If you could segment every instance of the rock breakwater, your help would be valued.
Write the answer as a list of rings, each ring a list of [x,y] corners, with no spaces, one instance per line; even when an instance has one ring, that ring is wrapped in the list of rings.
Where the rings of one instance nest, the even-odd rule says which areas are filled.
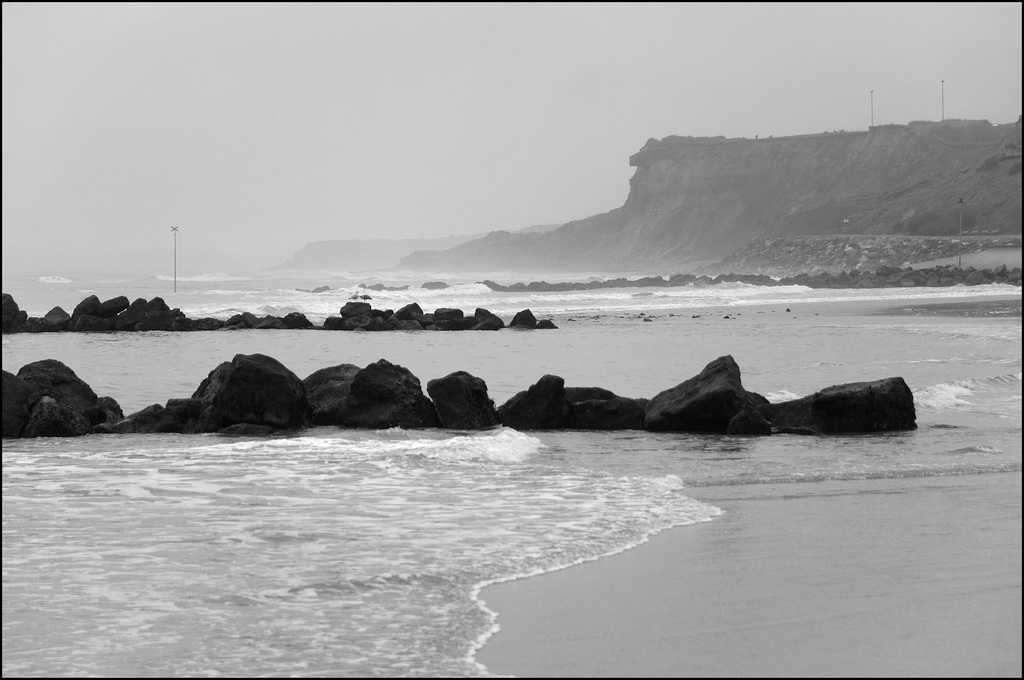
[[[26,364],[16,375],[3,370],[3,438],[66,437],[92,434],[197,433],[260,436],[318,425],[365,429],[444,427],[457,430],[480,430],[502,425],[522,430],[621,429],[739,435],[864,433],[916,429],[916,413],[911,390],[900,377],[833,386],[803,398],[775,404],[743,387],[739,368],[732,356],[722,356],[709,363],[700,373],[647,399],[622,397],[601,387],[566,387],[562,376],[546,375],[496,408],[482,379],[462,370],[430,381],[424,395],[420,380],[407,369],[383,359],[361,368],[350,363],[326,367],[302,379],[272,357],[260,354],[238,355],[214,368],[189,398],[173,398],[125,416],[114,398],[99,396],[67,366],[54,358]]]

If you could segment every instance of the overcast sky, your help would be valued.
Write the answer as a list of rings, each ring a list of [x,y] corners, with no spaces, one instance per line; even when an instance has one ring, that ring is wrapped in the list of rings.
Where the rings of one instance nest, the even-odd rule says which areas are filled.
[[[325,239],[429,237],[560,223],[620,207],[628,194],[629,157],[649,139],[675,135],[776,136],[868,127],[873,89],[875,124],[940,119],[944,93],[945,117],[1014,122],[1021,113],[1021,4],[789,4],[313,5],[24,4],[3,2],[3,270],[46,261],[43,274],[60,274],[68,255],[113,268],[119,257],[169,274],[170,226],[179,227],[180,275],[199,274],[188,267],[239,272],[280,263],[306,242]]]

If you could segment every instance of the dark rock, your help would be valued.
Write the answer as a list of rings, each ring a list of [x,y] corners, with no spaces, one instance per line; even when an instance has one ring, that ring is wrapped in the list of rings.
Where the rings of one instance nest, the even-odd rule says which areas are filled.
[[[336,331],[343,330],[344,320],[342,317],[330,316],[325,319],[322,327],[326,330]]]
[[[257,323],[253,328],[258,330],[275,329],[282,330],[287,328],[284,322],[281,318],[268,315],[257,322]]]
[[[568,427],[572,404],[565,398],[564,378],[550,374],[543,376],[540,380],[525,391],[519,392],[499,407],[498,412],[501,423],[506,426],[521,430],[564,429]]]
[[[703,433],[725,433],[729,423],[746,405],[756,407],[767,402],[761,397],[745,390],[742,386],[739,368],[731,356],[726,355],[711,362],[698,375],[656,395],[648,403],[645,416],[645,429],[655,431],[681,431]]]
[[[49,396],[43,396],[34,405],[22,432],[22,436],[26,438],[45,437],[76,437],[91,433],[92,427],[83,413],[79,410],[67,404],[60,402]]]
[[[532,329],[537,327],[537,321],[531,310],[525,309],[515,314],[508,327],[519,327]]]
[[[538,321],[536,325],[536,329],[556,329],[558,328],[551,319],[544,319]],[[644,320],[649,320],[648,318]]]
[[[28,421],[32,408],[42,395],[32,384],[25,381],[7,371],[2,371],[2,438],[16,438],[21,436],[25,425]]]
[[[499,425],[499,418],[493,401],[489,398],[485,381],[464,371],[456,371],[444,377],[430,380],[427,385],[427,392],[433,402],[442,427],[467,430],[487,429]]]
[[[435,323],[442,321],[457,320],[464,318],[464,313],[462,309],[446,308],[440,308],[434,310],[433,317]]]
[[[107,396],[97,398],[96,403],[87,408],[83,412],[90,424],[94,428],[99,425],[116,423],[124,418],[123,412],[117,401],[111,397]]]
[[[745,406],[742,410],[733,417],[729,422],[726,429],[726,434],[731,435],[770,435],[772,432],[772,424],[767,420],[754,408],[750,406]]]
[[[362,369],[355,365],[346,363],[317,370],[303,380],[308,402],[310,422],[315,425],[341,425],[340,414],[342,406],[350,391],[352,379]]]
[[[284,429],[299,427],[303,424],[308,407],[305,389],[301,380],[292,372],[275,359],[261,354],[242,355],[238,354],[229,362],[223,363],[212,371],[203,381],[192,396],[207,405],[216,407],[220,413],[220,420],[216,429],[239,423],[265,424]]]
[[[19,370],[17,377],[32,385],[42,395],[47,396],[78,410],[83,411],[96,404],[97,396],[90,386],[78,377],[72,369],[56,359],[46,359],[27,364]]]
[[[777,429],[785,428],[802,429],[822,434],[857,433],[916,429],[916,412],[912,392],[900,376],[873,381],[843,384],[829,387],[806,397],[776,404],[763,405],[757,410]]]
[[[201,318],[192,320],[192,330],[199,331],[214,331],[219,330],[224,326],[225,322],[219,319],[208,317]]]
[[[375,318],[366,313],[353,316],[342,317],[342,321],[340,325],[340,330],[352,331],[357,329],[366,328],[372,325]]]
[[[340,308],[339,315],[343,318],[353,317],[363,315],[369,316],[372,308],[370,304],[366,302],[352,301],[353,302],[348,302]]]
[[[433,282],[426,282],[421,285],[421,289],[434,290],[444,289],[448,288],[448,284],[443,282],[431,281]]]
[[[114,330],[121,331],[133,331],[138,323],[145,319],[148,313],[149,303],[143,298],[137,298],[123,311],[115,317],[114,324]]]
[[[477,308],[474,313],[474,319],[475,317],[480,325],[490,322],[489,323],[497,327],[496,329],[504,328],[505,324],[502,319],[488,310],[483,308]],[[492,330],[489,326],[486,330]],[[482,327],[480,330],[484,330]]]
[[[416,303],[411,303],[399,309],[394,316],[399,320],[414,320],[416,317],[424,315],[420,306]]]
[[[568,426],[575,429],[610,430],[632,429],[637,430],[644,430],[644,420],[647,400],[621,397],[615,397],[608,399],[590,399],[573,402]]]
[[[382,359],[367,366],[356,374],[351,382],[349,394],[342,404],[339,414],[340,425],[351,427],[381,429],[394,427],[413,428],[439,427],[440,422],[432,402],[423,393],[420,381],[407,369]]]
[[[615,399],[619,396],[613,392],[604,388],[596,387],[566,387],[564,390],[566,399],[574,404],[578,402],[590,400],[602,400]]]
[[[43,321],[54,331],[67,331],[72,317],[64,310],[58,306],[52,309],[43,317]]]
[[[218,429],[216,434],[228,436],[253,436],[262,437],[274,434],[279,429],[269,425],[256,423],[240,423]]]
[[[198,399],[169,399],[165,406],[154,404],[128,416],[110,426],[110,431],[120,434],[139,433],[192,433],[211,430],[201,430],[198,425],[198,421],[207,407],[205,403]]]
[[[14,329],[16,320],[21,311],[18,305],[12,296],[6,293],[2,293],[2,323],[2,332],[8,332]]]
[[[120,296],[103,302],[97,308],[93,314],[95,316],[106,319],[112,318],[129,308],[129,302],[126,296]]]
[[[170,306],[160,297],[154,297],[149,302],[147,306],[147,311],[152,313],[167,312],[171,310]]]
[[[253,314],[249,312],[244,312],[231,316],[225,322],[224,327],[237,327],[249,329],[253,328],[260,320]]]
[[[115,321],[111,318],[103,319],[92,315],[82,314],[81,315],[73,316],[68,326],[68,330],[74,332],[103,332],[113,330]]]
[[[150,311],[144,319],[135,325],[135,330],[140,332],[153,331],[170,331],[176,319],[183,318],[184,314],[178,309],[165,311]]]
[[[292,312],[283,317],[283,322],[286,328],[291,329],[311,328],[314,324],[303,314],[299,312]]]
[[[314,293],[318,293],[327,292],[331,290],[330,286],[325,285],[314,288],[309,292]]]
[[[96,312],[99,308],[101,303],[97,296],[91,295],[80,302],[75,308],[72,314],[73,319],[83,315],[96,316]]]
[[[460,318],[444,320],[435,320],[435,325],[438,330],[449,331],[469,330],[479,325],[475,317]]]

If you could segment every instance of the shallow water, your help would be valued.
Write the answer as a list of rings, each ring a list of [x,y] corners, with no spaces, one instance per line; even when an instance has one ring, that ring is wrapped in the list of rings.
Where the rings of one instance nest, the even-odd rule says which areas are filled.
[[[559,295],[492,300],[493,293],[467,288],[419,304],[509,310],[526,306],[551,313],[559,330],[470,333],[354,333],[307,331],[250,331],[191,333],[4,335],[3,368],[13,372],[29,361],[57,357],[102,395],[115,397],[127,413],[174,397],[189,397],[209,371],[238,352],[273,355],[300,376],[339,362],[364,365],[382,358],[409,368],[423,383],[461,369],[483,378],[498,405],[548,372],[562,376],[570,386],[600,385],[624,396],[649,397],[690,377],[719,355],[732,354],[743,372],[744,385],[776,402],[844,382],[901,375],[915,393],[919,430],[867,436],[742,438],[642,432],[364,431],[318,428],[263,439],[161,435],[3,441],[4,675],[486,675],[471,656],[493,628],[493,614],[474,597],[482,583],[547,570],[629,548],[665,527],[714,520],[720,509],[688,497],[684,488],[831,482],[1021,470],[1021,327],[1018,319],[846,315],[844,304],[856,291],[705,289],[665,302],[642,288],[584,300]],[[216,307],[250,309],[254,298],[209,291]],[[786,304],[823,299],[820,315],[785,312]],[[903,290],[870,292],[879,300],[921,300]]]

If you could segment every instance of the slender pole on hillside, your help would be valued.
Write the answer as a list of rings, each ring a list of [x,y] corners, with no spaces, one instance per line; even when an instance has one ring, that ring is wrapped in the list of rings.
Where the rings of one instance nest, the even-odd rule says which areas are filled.
[[[963,235],[962,226],[962,207],[964,202],[964,198],[960,197],[958,202],[959,214],[959,228],[958,251],[958,268],[962,270],[962,233]]]
[[[178,230],[178,226],[172,226],[171,228],[174,246],[173,274],[174,286],[174,292],[176,292],[176,237]]]
[[[872,128],[873,126],[873,94],[874,90],[871,90],[870,93],[871,106],[870,111],[871,111],[870,120],[870,124]]]
[[[944,120],[944,78],[941,82],[941,115],[940,122]]]

